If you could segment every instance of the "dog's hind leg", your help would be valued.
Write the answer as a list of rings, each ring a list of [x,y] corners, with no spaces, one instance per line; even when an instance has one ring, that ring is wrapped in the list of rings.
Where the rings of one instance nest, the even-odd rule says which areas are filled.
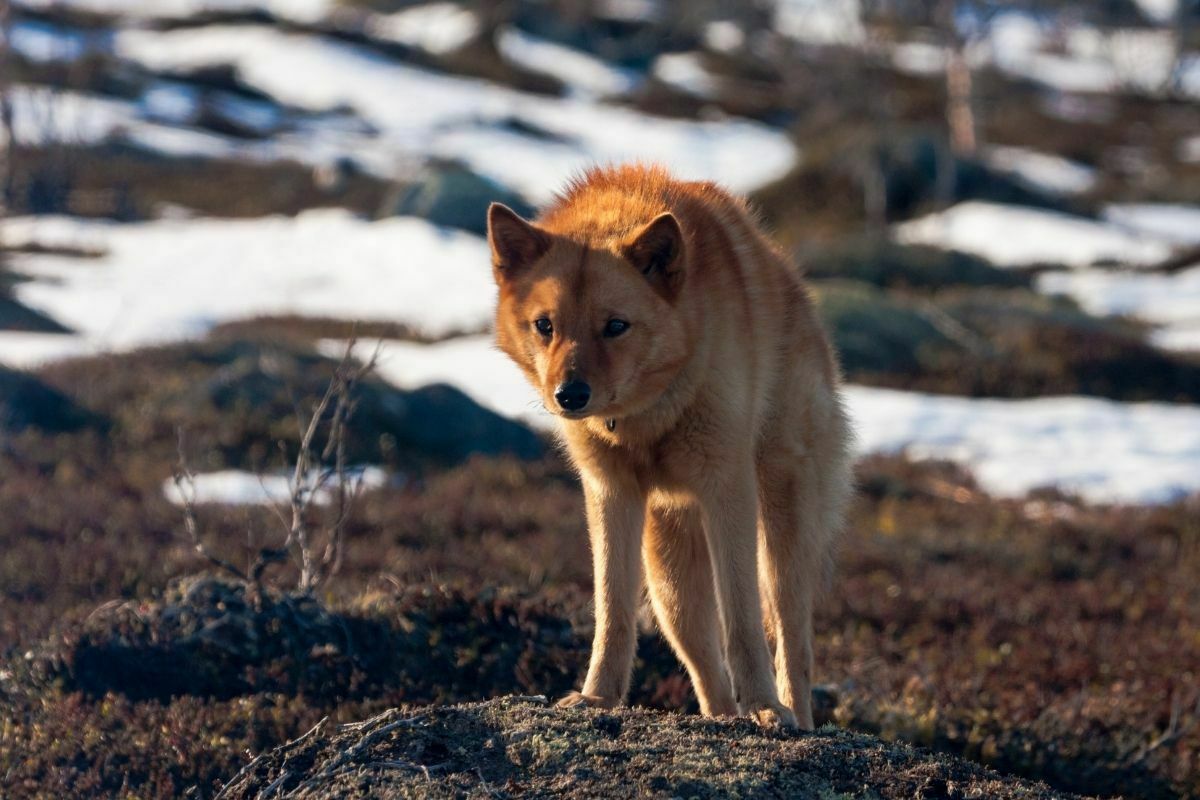
[[[752,459],[732,458],[727,463],[705,473],[698,496],[704,521],[705,536],[711,556],[726,654],[739,712],[750,716],[766,727],[796,727],[793,711],[780,702],[771,666],[771,659],[764,631],[756,565],[757,558],[756,493]]]
[[[703,714],[707,716],[736,715],[737,709],[724,657],[711,563],[698,508],[689,507],[648,508],[643,544],[643,556],[650,597],[660,628],[687,669]]]
[[[767,598],[766,607],[774,612],[766,620],[774,627],[774,656],[777,687],[781,702],[793,710],[801,727],[813,728],[811,686],[813,667],[813,609],[815,597],[823,578],[829,533],[821,528],[828,522],[821,513],[825,499],[819,496],[821,482],[809,474],[815,467],[807,458],[781,454],[759,458],[760,517],[760,583]]]

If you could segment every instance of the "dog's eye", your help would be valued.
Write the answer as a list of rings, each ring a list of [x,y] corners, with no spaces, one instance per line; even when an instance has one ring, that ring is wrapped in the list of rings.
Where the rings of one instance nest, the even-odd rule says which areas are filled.
[[[547,337],[551,336],[553,332],[553,326],[550,320],[545,317],[535,319],[534,326],[541,335]]]
[[[628,322],[620,319],[610,319],[604,328],[603,335],[607,338],[613,338],[621,335],[627,331],[630,326]]]

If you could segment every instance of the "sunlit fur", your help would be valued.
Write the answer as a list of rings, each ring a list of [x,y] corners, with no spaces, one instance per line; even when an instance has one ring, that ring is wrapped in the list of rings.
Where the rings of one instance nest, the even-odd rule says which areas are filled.
[[[488,217],[498,297],[496,342],[522,369],[549,409],[563,416],[562,435],[584,484],[595,575],[596,633],[584,690],[565,699],[564,704],[616,705],[627,695],[636,636],[635,620],[644,578],[661,628],[688,669],[705,715],[749,713],[765,724],[811,726],[812,610],[850,489],[848,448],[849,430],[842,410],[836,361],[797,271],[766,238],[743,202],[710,183],[676,181],[660,168],[636,165],[592,170],[573,182],[532,224],[495,205]],[[594,395],[575,417],[558,410],[554,390],[567,379],[587,381]],[[627,320],[630,329],[613,339],[602,335],[608,320]],[[554,335],[545,337],[533,325],[541,317],[551,320]]]

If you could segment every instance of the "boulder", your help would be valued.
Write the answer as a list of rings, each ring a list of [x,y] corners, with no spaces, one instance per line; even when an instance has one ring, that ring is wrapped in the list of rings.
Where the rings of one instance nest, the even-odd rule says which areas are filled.
[[[21,432],[30,428],[49,433],[72,432],[83,428],[102,424],[102,420],[96,415],[78,405],[70,398],[31,375],[0,366],[0,434]]]
[[[409,215],[422,217],[436,224],[465,230],[481,235],[486,235],[486,211],[491,202],[501,202],[526,218],[533,215],[534,208],[518,194],[481,175],[475,173],[461,164],[450,162],[430,166],[418,181],[406,187],[397,199],[384,208],[384,215]]]

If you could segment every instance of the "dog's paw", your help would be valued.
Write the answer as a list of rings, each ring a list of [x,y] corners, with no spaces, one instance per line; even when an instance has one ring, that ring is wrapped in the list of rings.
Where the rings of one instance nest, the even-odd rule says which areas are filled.
[[[557,708],[590,708],[609,709],[614,707],[616,703],[596,695],[587,695],[577,691],[574,691],[569,693],[556,703]]]
[[[767,730],[786,730],[791,731],[800,729],[795,714],[785,706],[774,704],[749,710],[749,715],[758,725]]]

